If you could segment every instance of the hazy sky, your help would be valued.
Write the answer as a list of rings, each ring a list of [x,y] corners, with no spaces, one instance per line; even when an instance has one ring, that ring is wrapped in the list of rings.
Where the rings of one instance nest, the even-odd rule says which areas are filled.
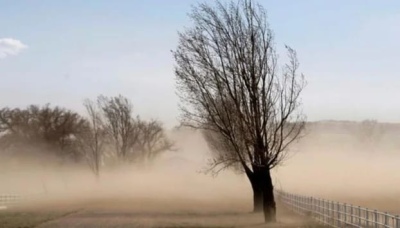
[[[82,102],[83,98],[95,98],[99,93],[110,96],[121,94],[131,99],[138,114],[159,119],[171,126],[177,122],[178,111],[174,85],[173,60],[170,50],[177,46],[177,31],[190,24],[186,15],[194,1],[175,0],[77,1],[32,0],[20,1],[0,0],[0,107],[50,103],[60,105],[82,112]],[[304,110],[310,120],[335,119],[359,120],[373,118],[383,121],[400,121],[400,77],[398,68],[400,64],[400,0],[377,0],[258,0],[268,11],[270,24],[276,35],[277,46],[281,49],[285,43],[297,50],[302,70],[309,84],[303,94]]]

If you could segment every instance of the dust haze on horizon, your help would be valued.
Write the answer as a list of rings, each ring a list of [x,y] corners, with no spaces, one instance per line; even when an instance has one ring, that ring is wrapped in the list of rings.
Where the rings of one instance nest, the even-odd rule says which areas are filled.
[[[348,217],[369,224],[370,210],[349,214],[346,206],[350,204],[375,209],[374,222],[378,223],[378,210],[400,216],[400,120],[398,63],[400,50],[400,0],[376,1],[355,0],[317,1],[178,0],[118,1],[7,1],[0,1],[0,176],[0,226],[49,228],[58,227],[233,227],[315,227],[317,220],[345,225]],[[298,195],[345,203],[346,205],[332,204],[325,208],[325,201],[313,201],[304,207],[285,202],[272,190],[280,190]],[[209,171],[210,163],[231,166],[214,176]],[[209,132],[182,127],[186,122]],[[281,161],[283,148],[287,148],[287,159]],[[212,147],[220,150],[218,155],[213,154]],[[387,224],[388,214],[380,222]]]
[[[178,150],[166,153],[149,166],[130,165],[109,170],[102,170],[98,181],[86,166],[74,164],[59,165],[54,163],[50,158],[24,159],[17,161],[2,160],[0,180],[2,193],[38,196],[49,196],[55,204],[71,203],[84,201],[93,202],[110,199],[140,201],[144,210],[159,210],[156,202],[169,202],[172,206],[161,210],[184,211],[227,211],[246,212],[252,209],[252,193],[250,185],[246,177],[228,170],[223,171],[216,177],[202,173],[211,154],[206,143],[198,131],[184,129],[170,132],[170,136],[176,143]],[[386,135],[372,146],[367,147],[360,142],[355,134],[332,133],[321,128],[308,130],[304,138],[292,146],[289,158],[272,172],[276,189],[282,189],[289,192],[358,204],[390,211],[396,210],[400,189],[400,173],[396,172],[400,158],[398,137]]]

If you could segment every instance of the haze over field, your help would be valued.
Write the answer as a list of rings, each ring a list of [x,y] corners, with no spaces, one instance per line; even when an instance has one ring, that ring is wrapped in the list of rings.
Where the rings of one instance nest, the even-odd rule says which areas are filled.
[[[310,216],[296,216],[278,196],[277,190],[342,202],[400,214],[400,119],[398,63],[400,48],[400,2],[396,0],[376,1],[363,0],[313,1],[234,0],[206,1],[157,0],[141,1],[26,1],[10,2],[0,1],[0,227],[107,227],[111,226],[166,227],[231,227],[262,227],[266,224],[309,227],[315,225]],[[20,204],[10,204],[8,194],[21,196]],[[327,215],[340,225],[340,213]]]
[[[239,175],[229,170],[221,172],[216,178],[204,173],[207,167],[207,162],[210,156],[210,151],[200,133],[189,129],[183,129],[170,132],[171,137],[176,143],[178,150],[173,152],[168,152],[154,162],[151,166],[146,168],[130,166],[107,170],[101,175],[100,182],[96,180],[88,168],[83,164],[78,165],[68,164],[61,166],[50,159],[32,160],[21,158],[22,162],[14,158],[15,163],[11,162],[6,159],[2,160],[0,180],[2,184],[2,192],[25,195],[50,193],[64,197],[70,200],[104,196],[114,198],[126,197],[136,199],[144,198],[149,199],[173,199],[192,200],[210,202],[217,199],[226,200],[232,203],[239,202],[244,203],[244,208],[251,209],[251,190],[249,182],[243,174]],[[332,125],[321,123],[321,127],[310,127],[307,135],[298,143],[293,146],[290,158],[273,172],[275,187],[300,194],[347,202],[352,201],[356,204],[382,208],[382,210],[396,210],[400,189],[400,175],[397,171],[400,157],[398,153],[399,147],[400,129],[383,135],[381,140],[366,148],[365,143],[358,138],[357,129],[362,123],[352,123],[353,131],[338,130],[346,127],[346,122],[338,122]],[[390,203],[386,209],[384,203]]]

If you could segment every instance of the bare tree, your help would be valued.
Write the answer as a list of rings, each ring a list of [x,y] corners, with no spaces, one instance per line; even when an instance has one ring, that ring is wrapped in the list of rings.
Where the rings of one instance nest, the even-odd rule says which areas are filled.
[[[121,159],[128,158],[129,152],[131,152],[132,147],[137,143],[139,132],[139,128],[134,124],[136,124],[132,116],[132,110],[133,108],[131,102],[126,98],[120,95],[118,97],[114,97],[110,98],[102,96],[98,96],[98,102],[101,108],[105,118],[105,126],[110,136],[112,137],[116,152],[117,156]]]
[[[146,162],[152,161],[163,152],[173,149],[174,144],[166,137],[165,132],[160,121],[152,120],[148,122],[144,121],[140,121],[139,126],[140,129],[139,140],[138,139],[140,149],[142,153],[142,159]]]
[[[249,179],[254,191],[255,210],[257,211],[262,203],[265,221],[276,221],[276,209],[272,181],[270,171],[285,159],[289,145],[299,137],[304,127],[304,117],[300,108],[300,94],[305,84],[303,75],[298,75],[297,70],[299,65],[295,51],[286,45],[289,62],[280,68],[277,63],[278,59],[275,51],[273,34],[268,26],[266,13],[263,7],[254,3],[250,0],[240,0],[226,5],[217,1],[215,7],[207,4],[200,4],[192,9],[190,16],[195,25],[179,34],[180,39],[178,47],[174,53],[174,57],[176,61],[176,76],[178,89],[182,104],[182,120],[183,124],[204,130],[211,137],[206,137],[212,149],[219,154],[213,161],[213,168],[238,165],[246,174]]]
[[[85,99],[84,106],[87,112],[87,117],[85,118],[72,111],[58,107],[50,107],[50,105],[40,106],[32,105],[24,109],[14,109],[6,108],[0,109],[0,148],[7,149],[7,153],[20,152],[29,153],[19,155],[30,155],[34,156],[38,153],[50,153],[58,158],[63,162],[68,158],[78,160],[85,159],[88,165],[95,175],[99,177],[101,165],[111,164],[113,158],[116,163],[121,161],[132,162],[152,161],[163,152],[173,149],[173,144],[168,138],[161,122],[153,120],[149,121],[140,120],[138,116],[134,119],[131,102],[121,95],[116,97],[99,96],[96,102]],[[28,146],[30,150],[20,150]]]
[[[106,140],[106,134],[105,130],[103,126],[103,118],[99,109],[98,104],[88,99],[86,99],[83,104],[87,112],[88,118],[87,124],[84,131],[79,136],[79,141],[86,161],[90,168],[98,178],[100,174],[100,168],[104,151]]]

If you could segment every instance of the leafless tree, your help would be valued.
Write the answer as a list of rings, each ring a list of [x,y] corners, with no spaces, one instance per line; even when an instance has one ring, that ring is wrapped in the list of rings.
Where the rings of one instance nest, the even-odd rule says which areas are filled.
[[[98,102],[101,108],[104,115],[106,129],[113,140],[117,156],[122,160],[128,158],[129,153],[133,147],[137,142],[139,134],[139,129],[136,124],[132,116],[132,110],[133,108],[131,102],[126,98],[120,95],[119,96],[110,98],[103,96],[98,96]]]
[[[85,159],[90,168],[98,178],[101,166],[113,163],[117,164],[122,161],[129,162],[149,162],[153,160],[163,152],[173,149],[173,144],[167,136],[161,122],[153,120],[149,121],[143,121],[137,115],[134,119],[131,102],[121,95],[116,97],[99,96],[96,102],[85,99],[84,106],[87,112],[87,117],[85,118],[72,111],[60,107],[40,106],[32,105],[24,109],[14,109],[6,108],[0,109],[0,147],[7,150],[7,153],[12,154],[14,150],[29,153],[19,155],[32,155],[47,153],[54,155],[63,163],[68,158],[77,160]],[[20,150],[28,146],[29,150]]]
[[[164,128],[160,122],[155,120],[148,121],[150,122],[144,121],[140,121],[139,125],[140,131],[139,138],[138,143],[139,141],[139,148],[142,153],[142,159],[146,162],[152,161],[158,156],[165,151],[174,150],[173,146],[175,145],[170,141],[165,134]]]
[[[261,202],[266,222],[274,221],[276,217],[276,209],[272,181],[270,171],[285,159],[289,146],[300,136],[304,126],[304,116],[301,111],[300,94],[305,85],[304,76],[297,73],[299,64],[294,50],[286,46],[288,57],[288,63],[281,67],[277,65],[278,58],[275,50],[273,34],[268,25],[266,13],[263,7],[250,0],[241,0],[225,4],[217,1],[215,7],[204,3],[194,7],[190,15],[194,25],[178,35],[180,39],[178,47],[174,52],[174,57],[176,61],[176,75],[178,91],[181,99],[182,119],[183,124],[204,130],[211,137],[206,137],[211,146],[218,154],[212,163],[214,167],[239,165],[249,179],[254,191],[255,210],[258,210]]]
[[[106,133],[104,128],[103,119],[101,112],[96,102],[86,99],[83,104],[87,112],[88,120],[84,131],[80,134],[78,139],[82,148],[82,151],[86,160],[86,161],[90,168],[98,178],[100,174],[100,168],[104,151],[106,140]]]

